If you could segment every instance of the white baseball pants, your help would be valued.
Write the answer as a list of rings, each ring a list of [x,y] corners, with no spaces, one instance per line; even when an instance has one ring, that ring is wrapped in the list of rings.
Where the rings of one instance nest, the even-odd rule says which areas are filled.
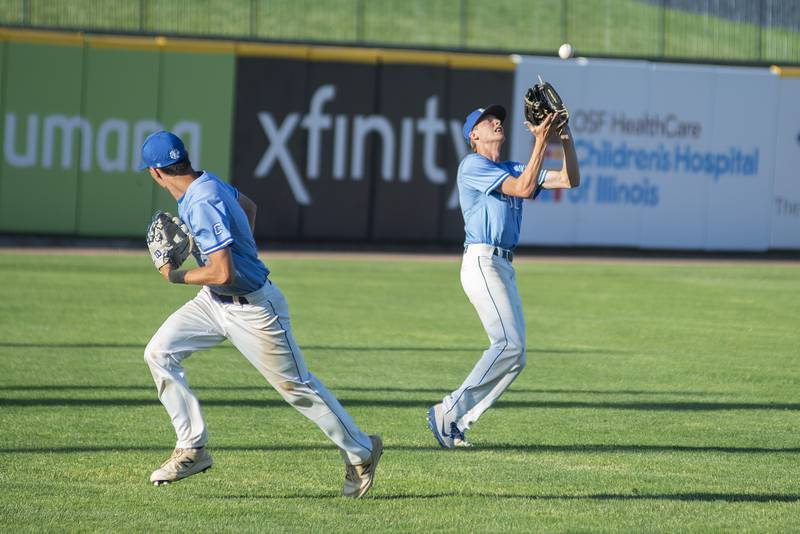
[[[287,402],[312,421],[342,450],[343,457],[352,465],[360,464],[370,459],[371,441],[357,426],[338,401],[306,367],[302,353],[292,335],[287,301],[276,285],[268,281],[260,290],[244,295],[249,304],[220,302],[206,286],[191,300],[171,315],[161,326],[145,349],[145,358],[156,384],[159,398],[169,414],[177,435],[177,448],[195,448],[204,446],[209,438],[198,400],[189,386],[182,362],[194,352],[214,346],[228,339],[272,385]]]
[[[443,410],[446,421],[454,421],[461,432],[468,430],[479,418],[506,390],[521,372],[526,363],[525,344],[525,326],[522,304],[517,288],[515,272],[511,262],[493,254],[495,247],[488,245],[469,245],[463,257],[461,271],[461,280],[464,291],[477,312],[489,339],[490,345],[459,388],[443,399]]]

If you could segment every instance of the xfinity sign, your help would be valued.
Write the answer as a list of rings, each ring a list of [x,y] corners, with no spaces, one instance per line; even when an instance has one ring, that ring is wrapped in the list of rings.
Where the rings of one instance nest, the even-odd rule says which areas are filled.
[[[435,185],[448,183],[448,173],[437,159],[437,143],[439,136],[448,134],[458,160],[465,156],[468,149],[461,135],[461,121],[441,119],[439,96],[429,96],[418,116],[402,117],[397,125],[383,115],[360,115],[332,114],[325,111],[326,105],[336,99],[337,87],[331,83],[317,88],[310,98],[308,111],[305,115],[295,112],[289,113],[280,121],[269,111],[257,111],[257,119],[267,140],[267,145],[253,172],[255,178],[266,178],[275,167],[283,170],[295,200],[302,205],[310,205],[312,201],[303,179],[316,180],[320,179],[323,150],[332,150],[331,176],[336,180],[364,180],[366,155],[365,144],[370,135],[375,135],[379,139],[380,175],[383,181],[407,183],[411,181],[414,161],[414,147],[417,142],[421,147],[424,178]],[[296,135],[305,135],[307,143],[307,157],[304,168],[294,160],[289,148],[289,141]]]

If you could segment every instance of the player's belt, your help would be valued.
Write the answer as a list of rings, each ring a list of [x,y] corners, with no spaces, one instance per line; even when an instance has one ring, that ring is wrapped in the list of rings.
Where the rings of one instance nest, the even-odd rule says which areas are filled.
[[[498,247],[492,247],[491,249],[491,253],[496,256],[503,258],[510,262],[513,262],[513,251],[509,250]],[[466,245],[464,249],[464,253],[466,254],[470,246],[491,247],[490,245]],[[486,250],[485,253],[489,253],[489,250]]]
[[[238,296],[222,295],[211,291],[211,295],[217,300],[223,303],[230,304],[236,303],[241,305],[250,303],[244,296]]]
[[[509,262],[513,262],[513,252],[509,250],[498,248],[500,247],[495,247],[493,251],[493,255],[498,256],[509,261]]]

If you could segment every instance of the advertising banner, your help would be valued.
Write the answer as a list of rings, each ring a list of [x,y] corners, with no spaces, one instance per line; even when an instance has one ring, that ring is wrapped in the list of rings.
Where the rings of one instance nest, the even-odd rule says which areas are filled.
[[[141,144],[147,135],[160,129],[171,129],[184,139],[194,164],[227,178],[230,170],[230,150],[234,61],[233,47],[226,52],[174,50],[156,44],[153,40],[95,37],[88,41],[79,36],[66,43],[17,42],[13,39],[3,43],[7,50],[2,70],[5,92],[2,104],[2,130],[3,161],[0,170],[0,232],[97,236],[141,236],[155,208],[175,210],[175,200],[155,185],[148,173],[137,170]]]
[[[102,40],[88,47],[86,65],[85,116],[96,129],[96,164],[81,170],[79,233],[83,235],[139,235],[155,208],[176,212],[176,200],[155,183],[147,172],[138,171],[141,144],[147,135],[161,129],[171,130],[183,139],[195,169],[207,169],[228,180],[234,65],[234,54],[147,50],[121,50]]]
[[[439,242],[463,240],[463,225],[454,192],[457,166],[468,148],[460,132],[465,115],[473,109],[491,103],[510,104],[512,71],[474,68],[451,68],[443,54],[438,62],[405,63],[401,60],[382,62],[376,57],[361,56],[359,60],[261,57],[239,57],[237,71],[237,90],[233,150],[234,184],[259,204],[256,237],[278,239]]]
[[[204,52],[172,51],[168,49],[161,52],[160,76],[157,117],[158,125],[172,130],[185,141],[194,168],[210,171],[226,181],[231,181],[231,148],[233,117],[233,96],[235,85],[235,55],[231,52]],[[161,188],[154,185],[154,209],[175,210],[175,199]]]
[[[766,250],[770,245],[776,102],[778,93],[777,78],[766,69],[657,64],[639,61],[569,60],[527,57],[519,64],[515,80],[515,115],[521,116],[523,92],[541,76],[555,85],[569,107],[582,178],[581,188],[565,191],[545,191],[536,202],[526,202],[521,244],[624,246],[650,248],[726,250]],[[512,122],[512,158],[527,162],[532,145],[532,135]],[[742,107],[742,94],[759,95],[767,109],[750,113]],[[547,166],[559,168],[561,155],[559,144],[549,144]]]
[[[775,166],[775,178],[773,199],[770,207],[772,218],[771,248],[782,249],[800,249],[800,77],[781,77],[779,85]]]
[[[0,144],[0,232],[20,234],[139,237],[154,209],[175,210],[175,200],[138,169],[140,144],[149,133],[169,128],[185,140],[194,168],[208,170],[233,183],[260,206],[255,229],[257,239],[321,241],[460,243],[465,237],[456,186],[457,167],[469,149],[460,132],[466,114],[479,107],[500,103],[510,112],[505,126],[509,136],[500,157],[528,162],[534,139],[523,125],[523,93],[541,77],[555,85],[568,105],[583,182],[574,190],[546,191],[535,201],[525,201],[520,245],[627,247],[667,249],[755,251],[800,248],[800,82],[791,69],[741,68],[619,60],[520,58],[432,52],[219,42],[6,31],[0,40]],[[563,155],[558,141],[547,146],[545,166],[558,169]]]
[[[13,232],[72,234],[76,231],[77,211],[77,191],[79,160],[88,158],[78,142],[62,133],[71,119],[80,115],[81,104],[82,48],[78,46],[7,42],[3,76],[5,88],[2,111],[2,129],[0,133],[3,150],[3,160],[0,169],[0,229]]]
[[[139,149],[145,137],[157,128],[155,119],[158,105],[158,85],[152,81],[159,79],[159,51],[134,51],[89,47],[86,53],[85,104],[81,117],[85,130],[81,143],[87,150],[87,161],[81,163],[80,172],[78,233],[82,235],[133,235],[145,225],[152,206],[155,185],[148,173],[137,171],[136,166],[139,159]]]

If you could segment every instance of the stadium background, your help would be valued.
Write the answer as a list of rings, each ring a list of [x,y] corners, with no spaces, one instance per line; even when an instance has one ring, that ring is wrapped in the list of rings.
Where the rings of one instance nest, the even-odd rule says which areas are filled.
[[[800,191],[785,171],[797,165],[800,142],[783,143],[776,154],[769,148],[787,136],[777,128],[781,116],[792,115],[784,129],[794,136],[797,86],[792,81],[800,55],[800,6],[778,1],[589,0],[392,2],[388,1],[136,1],[80,0],[72,2],[17,0],[0,5],[2,58],[0,62],[3,162],[0,172],[0,232],[13,236],[41,236],[137,238],[151,210],[172,206],[172,200],[136,168],[141,140],[156,128],[172,129],[185,137],[196,164],[227,178],[263,206],[256,231],[257,239],[283,241],[442,244],[458,243],[464,235],[454,193],[455,169],[465,150],[457,131],[464,114],[479,103],[496,102],[516,111],[521,88],[533,82],[531,72],[542,72],[558,85],[557,64],[535,64],[519,81],[524,64],[553,55],[560,43],[569,42],[590,61],[614,57],[619,63],[591,64],[613,83],[615,68],[639,65],[638,59],[652,60],[648,65],[700,63],[713,73],[720,64],[743,73],[771,73],[785,83],[750,84],[737,80],[708,81],[707,87],[677,86],[663,115],[682,113],[682,102],[703,93],[711,103],[721,98],[717,86],[734,83],[766,94],[775,117],[759,131],[762,172],[747,200],[724,191],[701,207],[696,227],[653,240],[638,236],[660,232],[681,216],[681,206],[674,205],[629,238],[614,238],[623,229],[603,225],[610,212],[557,206],[576,229],[559,239],[539,242],[534,229],[523,231],[522,244],[613,246],[723,250],[800,249]],[[743,205],[756,207],[760,235],[750,236],[724,219],[714,222],[714,201],[733,214]],[[560,84],[575,112],[583,113],[584,94],[572,96],[576,82]],[[703,142],[723,150],[738,142],[716,132]],[[630,99],[601,78],[593,84],[606,90],[605,100]],[[507,143],[504,156],[525,159],[522,143]],[[715,112],[719,116],[739,116],[739,102]],[[581,218],[602,235],[584,235],[577,226]],[[623,194],[638,186],[623,175]],[[733,237],[714,238],[716,223]],[[644,103],[643,118],[661,103]],[[712,133],[720,119],[711,119],[703,127]],[[659,178],[675,189],[673,175]],[[513,138],[519,121],[509,121]],[[787,162],[773,169],[773,158]],[[598,176],[607,184],[617,176]],[[685,240],[689,233],[708,237]],[[108,202],[110,194],[126,202]],[[693,184],[712,180],[701,175]],[[579,144],[585,131],[575,130]],[[628,215],[623,206],[613,212]]]

